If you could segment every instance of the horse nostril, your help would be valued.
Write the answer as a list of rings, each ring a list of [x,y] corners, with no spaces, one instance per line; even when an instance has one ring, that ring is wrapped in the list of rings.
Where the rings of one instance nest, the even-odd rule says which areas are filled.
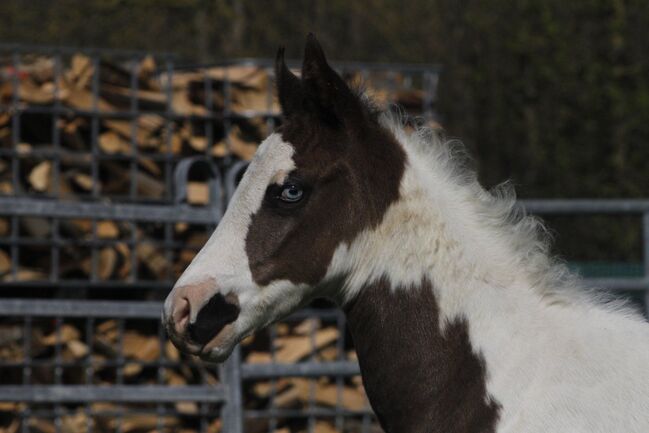
[[[182,334],[187,325],[190,316],[191,310],[190,304],[188,298],[181,298],[174,307],[172,314],[172,318],[175,329],[177,333]]]
[[[219,294],[214,295],[204,307],[199,312],[194,323],[189,323],[188,330],[191,340],[199,344],[205,344],[218,334],[226,325],[236,320],[239,314],[240,310],[237,296],[231,293],[226,296]]]

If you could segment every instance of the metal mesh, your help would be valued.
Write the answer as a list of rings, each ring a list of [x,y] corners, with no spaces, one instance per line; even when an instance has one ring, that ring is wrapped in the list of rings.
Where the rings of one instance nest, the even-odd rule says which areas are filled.
[[[9,318],[0,323],[3,338],[0,375],[3,386],[2,400],[13,402],[4,406],[3,410],[12,411],[21,431],[91,432],[96,431],[130,432],[144,429],[169,432],[183,430],[204,432],[219,431],[220,406],[226,397],[219,369],[180,354],[166,338],[159,320],[159,306],[158,302],[127,305],[123,302],[89,301],[41,301],[5,300],[2,313]]]
[[[289,418],[293,424],[308,432],[319,431],[325,424],[339,431],[360,432],[376,431],[376,422],[364,394],[353,347],[346,334],[344,313],[336,309],[317,309],[311,308],[292,315],[286,320],[272,326],[249,343],[244,342],[242,346],[242,359],[247,362],[242,365],[242,376],[244,380],[244,388],[252,397],[243,401],[256,402],[256,406],[246,405],[244,412],[247,428],[254,431],[275,431]]]
[[[244,418],[247,431],[279,431],[290,423],[290,431],[321,431],[331,425],[342,431],[368,431],[376,427],[366,401],[350,400],[348,391],[362,389],[351,344],[346,337],[344,317],[327,305],[298,313],[242,347],[245,363],[239,363],[239,351],[222,367],[207,366],[177,353],[164,334],[159,323],[160,301],[212,231],[246,166],[234,140],[251,124],[256,126],[257,142],[275,128],[279,114],[272,87],[272,62],[251,60],[179,69],[172,55],[126,51],[88,50],[0,45],[0,255],[10,262],[0,273],[3,301],[0,308],[3,353],[0,357],[0,422],[11,431],[54,431],[59,432],[128,431],[242,431]],[[428,65],[341,64],[337,67],[350,81],[364,81],[383,105],[396,102],[427,121],[432,121],[438,70]],[[240,96],[243,86],[231,78],[246,67],[261,72],[263,90],[253,101]],[[279,341],[284,337],[310,342],[288,365]],[[192,180],[209,184],[208,201],[198,206],[188,204]],[[297,404],[280,403],[285,388],[291,388]],[[178,98],[179,74],[187,79],[185,96]],[[272,355],[263,362],[254,356],[263,349]],[[286,337],[286,328],[297,334]]]

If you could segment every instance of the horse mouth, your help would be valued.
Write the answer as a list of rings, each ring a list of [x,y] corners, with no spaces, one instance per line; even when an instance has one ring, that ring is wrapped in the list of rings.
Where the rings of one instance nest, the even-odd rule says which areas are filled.
[[[223,362],[228,358],[237,343],[236,335],[233,322],[226,325],[210,340],[202,346],[198,355],[202,360],[210,362]]]
[[[228,323],[212,335],[210,339],[201,343],[195,341],[188,332],[180,334],[176,332],[173,321],[166,321],[166,329],[168,337],[175,347],[183,353],[199,357],[204,361],[213,362],[223,362],[228,358],[237,342],[234,327],[234,322]]]

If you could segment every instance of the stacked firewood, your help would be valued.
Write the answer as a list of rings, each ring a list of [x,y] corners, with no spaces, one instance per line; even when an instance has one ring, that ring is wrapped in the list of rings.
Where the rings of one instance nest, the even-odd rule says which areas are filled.
[[[273,93],[272,68],[256,66],[207,67],[198,69],[168,70],[150,57],[124,64],[78,54],[57,61],[52,57],[22,56],[20,65],[14,65],[11,58],[0,59],[0,153],[0,194],[56,197],[63,200],[87,200],[172,203],[173,199],[173,169],[180,159],[199,155],[209,157],[222,169],[227,169],[232,159],[250,159],[259,143],[278,122],[279,107]],[[63,279],[124,280],[135,273],[140,278],[173,280],[188,263],[205,239],[205,232],[181,223],[174,225],[174,239],[185,245],[195,245],[168,254],[155,243],[164,237],[160,227],[150,224],[133,225],[111,221],[93,222],[80,214],[77,220],[61,220],[57,229],[61,237],[88,241],[99,239],[103,246],[94,250],[92,260],[88,248],[64,247],[61,252],[61,264],[56,277]],[[395,102],[420,115],[424,94],[422,90],[405,86],[407,78],[396,73],[374,72],[363,75],[364,86],[379,105]],[[13,269],[9,246],[0,243],[0,281],[30,281],[45,280],[52,275],[51,255],[46,246],[29,246],[21,250],[18,269]],[[20,232],[28,238],[51,239],[54,233],[48,220],[40,218],[22,218]],[[211,200],[206,177],[189,180],[187,200],[192,205],[206,205]],[[11,235],[10,221],[0,210],[0,238]],[[347,72],[349,81],[361,81],[360,72]]]
[[[173,169],[182,158],[203,155],[224,171],[235,160],[250,160],[259,142],[278,124],[279,107],[273,93],[272,68],[253,66],[210,67],[170,71],[150,57],[121,64],[80,54],[58,61],[51,57],[23,56],[17,68],[10,59],[0,59],[0,195],[12,195],[107,202],[173,203]],[[162,241],[169,233],[163,224],[92,219],[82,215],[75,218],[20,217],[17,225],[0,211],[0,287],[7,282],[42,281],[45,286],[50,279],[113,282],[174,281],[209,237],[208,227],[180,222],[171,224],[172,246]],[[0,319],[0,384],[21,384],[25,376],[21,363],[32,358],[35,362],[28,372],[32,384],[160,384],[172,386],[219,383],[218,370],[179,353],[168,341],[160,340],[157,325],[109,320],[34,320],[27,329],[22,322]],[[53,419],[32,414],[26,421],[29,427],[25,431],[19,413],[28,407],[23,403],[0,403],[0,433],[19,431],[81,433],[90,425],[95,432],[121,431],[125,433],[199,431],[195,420],[205,411],[202,403],[176,402],[161,417],[155,404],[133,413],[132,406],[102,402],[66,406],[57,425]],[[274,381],[245,381],[244,402],[250,410],[293,410],[312,407],[335,408],[360,413],[368,408],[360,377],[315,379],[281,378]],[[263,332],[243,342],[243,360],[250,363],[354,360],[353,348],[336,327],[313,319],[277,325],[272,335]],[[421,114],[424,91],[408,87],[408,78],[397,73],[374,72],[363,75],[364,86],[380,107],[395,102],[414,115]],[[208,205],[211,199],[206,177],[189,178],[187,201],[196,206]],[[278,418],[276,432],[306,432],[305,419]],[[317,433],[338,432],[332,419],[324,417],[311,425]],[[246,420],[246,432],[268,431],[268,422],[254,418]],[[208,408],[213,418],[202,428],[209,433],[221,431],[217,408]],[[360,431],[361,416],[346,419],[344,431]],[[16,253],[8,239],[14,235],[23,240]],[[359,72],[346,72],[349,81],[362,80]]]
[[[166,339],[161,340],[155,323],[109,320],[99,320],[90,324],[85,320],[73,319],[61,322],[41,319],[33,322],[27,331],[20,321],[0,323],[0,383],[21,383],[25,366],[19,365],[27,359],[33,360],[28,382],[35,385],[50,385],[54,384],[107,386],[117,383],[132,385],[160,384],[170,386],[199,385],[216,385],[220,383],[218,368],[182,354]],[[263,332],[249,338],[242,343],[243,360],[248,363],[296,363],[306,361],[321,362],[356,359],[349,343],[341,345],[339,339],[343,338],[336,327],[314,318],[301,321],[276,325],[273,332],[274,338]],[[293,410],[311,407],[332,408],[361,412],[368,407],[360,377],[342,378],[323,377],[315,379],[281,378],[274,381],[244,381],[244,403],[247,409],[264,410],[272,406],[273,410]],[[166,406],[164,415],[157,413],[157,405],[128,406],[107,402],[67,404],[65,412],[60,415],[61,431],[65,433],[83,433],[90,422],[96,432],[114,432],[119,414],[122,432],[155,432],[161,426],[165,432],[191,432],[204,409],[201,403],[180,401]],[[21,427],[19,413],[28,407],[25,403],[0,403],[0,432],[18,432]],[[32,416],[28,419],[29,431],[47,433],[56,431],[54,418]],[[304,431],[303,419],[278,418],[278,430],[285,433]],[[221,427],[217,407],[210,407],[207,433],[219,432]],[[268,432],[267,422],[255,418],[246,420],[246,432]],[[317,420],[315,432],[336,432],[332,420]],[[345,431],[359,431],[359,417],[346,420]],[[27,348],[24,332],[29,332]],[[57,373],[56,365],[65,365]]]

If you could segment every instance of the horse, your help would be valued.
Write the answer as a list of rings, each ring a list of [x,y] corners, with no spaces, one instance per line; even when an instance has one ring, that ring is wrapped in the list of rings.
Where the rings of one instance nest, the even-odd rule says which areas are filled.
[[[283,118],[281,126],[261,143],[217,228],[178,280],[164,303],[163,319],[171,339],[182,351],[221,363],[241,340],[319,297],[330,298],[344,310],[355,347],[368,399],[386,433],[587,432],[646,433],[649,429],[649,325],[640,313],[618,301],[602,299],[549,253],[549,240],[542,223],[516,206],[512,188],[506,185],[489,191],[480,186],[457,144],[428,129],[406,127],[401,116],[377,109],[362,92],[347,84],[329,64],[315,36],[308,35],[300,78],[287,69],[281,47],[276,58],[276,87]]]

